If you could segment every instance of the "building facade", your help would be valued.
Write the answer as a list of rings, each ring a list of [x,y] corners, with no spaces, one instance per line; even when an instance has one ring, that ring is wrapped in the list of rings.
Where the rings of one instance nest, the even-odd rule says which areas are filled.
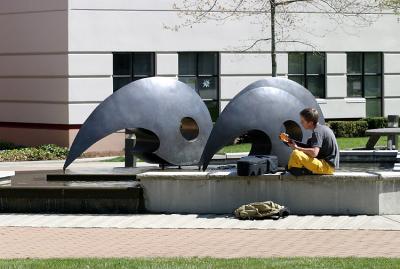
[[[0,140],[29,145],[52,143],[67,146],[71,144],[80,126],[99,103],[122,86],[132,81],[149,76],[160,76],[176,78],[192,86],[203,98],[214,120],[233,97],[247,85],[259,79],[271,76],[271,60],[268,43],[249,51],[243,50],[251,41],[260,37],[261,25],[253,23],[252,18],[247,17],[227,23],[209,22],[173,31],[167,27],[179,24],[184,20],[172,7],[174,0],[137,1],[127,0],[35,0],[3,0],[0,5]],[[369,27],[332,28],[326,14],[315,12],[301,12],[302,23],[329,29],[322,35],[311,35],[307,37],[316,49],[300,44],[278,46],[277,62],[278,76],[286,77],[305,85],[316,97],[327,119],[347,119],[400,114],[400,25],[398,16],[390,12],[382,12]],[[92,147],[92,151],[119,151],[123,145],[123,133],[119,132],[106,138]]]

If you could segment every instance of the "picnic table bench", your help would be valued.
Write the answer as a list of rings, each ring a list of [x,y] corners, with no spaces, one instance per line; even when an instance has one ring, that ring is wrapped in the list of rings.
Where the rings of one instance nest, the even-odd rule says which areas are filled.
[[[382,128],[378,129],[371,129],[366,131],[366,135],[369,136],[369,140],[368,140],[366,145],[366,149],[370,150],[373,149],[376,144],[381,136],[386,136],[388,137],[387,142],[387,149],[393,149],[393,145],[396,150],[398,149],[398,135],[400,135],[400,128]]]

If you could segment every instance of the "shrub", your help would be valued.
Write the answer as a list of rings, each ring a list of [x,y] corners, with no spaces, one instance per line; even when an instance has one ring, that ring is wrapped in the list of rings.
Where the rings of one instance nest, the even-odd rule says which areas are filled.
[[[13,149],[5,150],[0,151],[0,161],[29,161],[46,160],[50,160],[65,159],[68,153],[68,149],[66,148],[51,144],[46,145],[35,147],[30,147]]]
[[[362,121],[366,121],[368,124],[368,129],[375,129],[382,128],[386,128],[388,123],[388,119],[385,117],[371,117],[363,119],[362,120]]]
[[[365,132],[368,128],[368,124],[367,122],[362,120],[357,120],[359,121],[331,121],[326,124],[332,129],[335,134],[336,137],[358,137],[365,136]]]
[[[0,150],[7,150],[21,148],[24,146],[16,145],[10,142],[6,142],[0,141]]]

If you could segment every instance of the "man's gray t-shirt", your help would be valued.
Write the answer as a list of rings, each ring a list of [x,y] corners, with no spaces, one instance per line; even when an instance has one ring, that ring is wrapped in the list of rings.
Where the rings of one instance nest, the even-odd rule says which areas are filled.
[[[317,156],[318,159],[322,159],[328,162],[332,166],[339,169],[339,153],[340,155],[339,149],[336,138],[333,132],[330,128],[325,125],[322,125],[318,123],[315,129],[313,130],[312,137],[308,139],[307,144],[311,147],[318,147],[320,148],[319,152]]]

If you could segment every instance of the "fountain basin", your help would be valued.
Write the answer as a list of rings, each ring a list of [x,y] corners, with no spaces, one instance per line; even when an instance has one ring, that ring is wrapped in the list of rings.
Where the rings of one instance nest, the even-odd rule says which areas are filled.
[[[303,215],[358,215],[362,214],[371,215],[400,214],[400,172],[337,172],[333,175],[318,175],[295,177],[289,174],[278,173],[251,177],[236,176],[236,171],[232,169],[223,171],[208,171],[204,172],[196,171],[189,172],[173,171],[160,171],[141,173],[136,176],[143,188],[144,204],[147,211],[161,213],[229,214],[239,206],[250,202],[272,200],[291,209],[292,214]]]

